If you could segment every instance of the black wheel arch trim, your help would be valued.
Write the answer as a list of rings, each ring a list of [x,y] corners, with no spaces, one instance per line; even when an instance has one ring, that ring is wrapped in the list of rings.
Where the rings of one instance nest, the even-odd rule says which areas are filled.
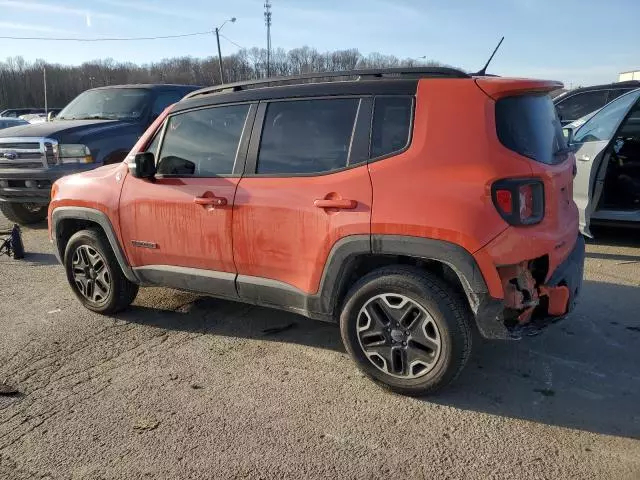
[[[446,241],[419,237],[395,235],[372,235],[372,254],[401,255],[428,260],[434,260],[447,265],[455,272],[462,285],[472,310],[476,313],[481,301],[481,297],[489,291],[481,271],[471,253],[459,245]]]
[[[239,275],[237,279],[238,292],[241,298],[259,299],[261,304],[280,304],[295,305],[299,310],[307,312],[313,318],[320,316],[329,319],[334,318],[339,296],[349,278],[350,270],[360,255],[398,255],[440,262],[450,267],[459,279],[472,311],[477,314],[488,292],[485,280],[473,256],[461,246],[445,241],[418,237],[395,235],[348,235],[335,243],[329,254],[322,274],[319,288],[316,294],[309,295],[293,287],[274,280],[260,279]]]
[[[59,227],[60,222],[64,220],[71,219],[87,221],[94,223],[101,227],[126,278],[130,281],[136,283],[140,283],[130,266],[122,249],[110,220],[106,214],[98,210],[85,207],[57,207],[52,211],[51,218],[51,236],[54,246],[56,255],[61,263],[64,255],[64,251],[63,247],[60,243],[60,237],[61,233]]]

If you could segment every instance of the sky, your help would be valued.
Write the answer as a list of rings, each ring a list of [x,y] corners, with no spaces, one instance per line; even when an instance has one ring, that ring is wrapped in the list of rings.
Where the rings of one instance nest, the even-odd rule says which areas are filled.
[[[287,49],[308,45],[323,51],[357,47],[364,55],[374,52],[418,59],[422,56],[471,71],[479,70],[502,35],[505,40],[488,72],[504,76],[522,76],[562,80],[567,87],[617,81],[619,71],[640,70],[640,40],[637,35],[640,1],[634,0],[452,0],[272,0],[272,46]],[[210,31],[233,16],[238,21],[224,25],[221,41],[222,54],[230,54],[242,47],[266,47],[266,31],[263,15],[263,0],[7,0],[0,0],[0,36],[93,38],[158,36]],[[203,36],[130,42],[100,42],[88,43],[0,39],[0,60],[13,56],[21,56],[28,60],[42,59],[51,63],[76,64],[95,59],[112,58],[117,61],[145,63],[175,56],[207,57],[216,54],[215,36]]]

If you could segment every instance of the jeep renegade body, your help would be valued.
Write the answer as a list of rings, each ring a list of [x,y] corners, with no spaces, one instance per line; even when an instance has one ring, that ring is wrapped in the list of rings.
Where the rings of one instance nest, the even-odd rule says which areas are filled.
[[[158,85],[139,84],[102,87],[84,91],[68,104],[53,121],[7,128],[0,132],[0,210],[9,220],[22,224],[36,223],[46,219],[52,183],[59,178],[74,173],[88,171],[107,164],[121,163],[141,135],[165,108],[200,87],[185,85]]]
[[[317,320],[339,321],[344,344],[365,375],[395,391],[416,396],[432,392],[456,378],[470,355],[473,323],[485,338],[512,339],[569,314],[583,283],[584,242],[578,231],[578,212],[571,193],[576,160],[565,143],[549,92],[561,86],[557,82],[472,76],[455,69],[420,68],[326,73],[217,86],[196,91],[168,109],[150,127],[123,163],[64,178],[54,183],[49,214],[50,237],[75,294],[88,309],[108,314],[129,306],[141,285],[161,285],[294,312]]]

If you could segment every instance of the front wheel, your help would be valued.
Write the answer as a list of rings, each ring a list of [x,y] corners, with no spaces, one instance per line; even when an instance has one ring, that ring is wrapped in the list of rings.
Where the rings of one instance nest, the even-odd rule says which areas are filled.
[[[467,306],[463,299],[438,277],[415,268],[399,266],[381,268],[365,276],[352,287],[346,298],[340,319],[341,335],[346,348],[364,373],[378,383],[396,392],[413,396],[421,396],[432,393],[453,381],[462,370],[470,355],[472,337]]]
[[[101,231],[93,230],[83,230],[74,234],[69,240],[65,248],[64,261],[67,277],[72,290],[85,307],[93,311],[104,314],[112,314],[124,309],[132,303],[138,293],[138,285],[131,282],[125,277],[108,242]]]
[[[42,222],[47,218],[48,206],[40,204],[26,203],[0,202],[0,210],[6,218],[13,222],[24,225],[32,224]]]

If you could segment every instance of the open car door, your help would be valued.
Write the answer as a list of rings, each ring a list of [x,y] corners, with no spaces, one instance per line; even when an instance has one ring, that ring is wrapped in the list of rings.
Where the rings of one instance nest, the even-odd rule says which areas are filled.
[[[580,230],[584,235],[591,236],[589,228],[590,218],[602,195],[608,163],[611,156],[611,144],[615,138],[616,133],[640,98],[640,88],[619,97],[605,106],[576,130],[571,141],[571,147],[575,153],[577,162],[577,172],[574,182],[574,199],[579,209],[580,221]]]

